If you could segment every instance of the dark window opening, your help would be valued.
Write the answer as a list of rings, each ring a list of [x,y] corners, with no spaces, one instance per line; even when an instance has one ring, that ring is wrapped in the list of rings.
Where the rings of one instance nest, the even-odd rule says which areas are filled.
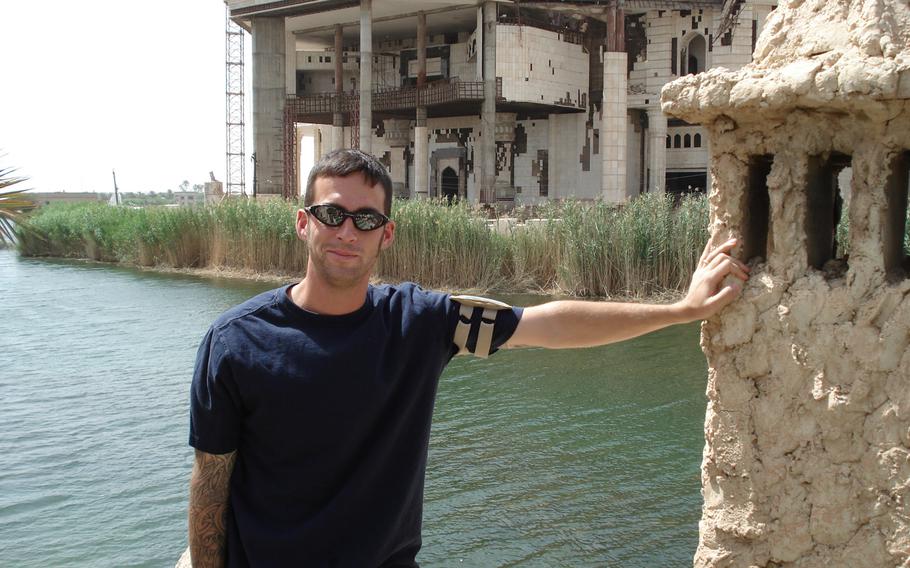
[[[680,148],[681,146],[681,136],[677,133],[674,137],[674,148]]]
[[[701,134],[697,132],[694,136],[693,141],[693,146],[696,148],[701,148],[702,144]]]
[[[681,58],[680,65],[682,74],[697,74],[706,70],[706,61],[707,43],[702,35],[696,35],[690,40],[685,49],[681,50]]]
[[[707,171],[684,171],[682,172],[667,172],[665,185],[667,193],[673,196],[674,200],[678,200],[682,195],[693,193],[705,193],[707,184]]]
[[[847,255],[846,248],[849,241],[849,219],[844,206],[845,196],[849,201],[849,183],[840,184],[839,180],[840,174],[852,164],[850,156],[834,153],[825,159],[820,156],[812,156],[809,161],[806,223],[808,264],[814,268],[823,269],[831,276],[840,276],[846,267]]]
[[[757,41],[758,34],[757,27],[757,21],[753,19],[751,23],[752,24],[751,47],[752,52],[754,53]]]
[[[767,183],[774,157],[770,155],[751,156],[748,173],[748,181],[744,203],[742,235],[743,245],[743,257],[748,261],[759,258],[763,260],[767,260],[767,250],[770,216],[770,201]]]
[[[673,37],[671,41],[671,73],[675,75],[677,72],[677,38]]]
[[[732,32],[728,31],[721,38],[721,45],[724,46],[728,46],[732,45]]]
[[[910,203],[908,203],[908,183],[910,183],[910,152],[903,152],[894,158],[891,165],[891,170],[886,187],[887,215],[883,229],[883,246],[885,271],[890,279],[905,279],[910,273]]]
[[[684,148],[690,148],[691,146],[691,135],[687,133],[684,137],[684,141],[683,144]]]
[[[672,137],[668,134],[666,137],[666,148],[668,149],[672,148]]]
[[[458,198],[458,186],[459,182],[458,175],[452,167],[446,167],[443,171],[441,177],[441,195],[446,201],[448,205]]]

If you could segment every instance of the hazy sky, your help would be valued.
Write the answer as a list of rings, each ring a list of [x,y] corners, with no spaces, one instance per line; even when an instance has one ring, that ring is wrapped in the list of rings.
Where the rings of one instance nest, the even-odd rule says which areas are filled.
[[[121,191],[176,190],[182,180],[203,184],[211,170],[224,182],[225,122],[225,7],[221,0],[159,0],[152,2],[113,0],[48,0],[43,2],[0,0],[0,73],[0,159],[0,167],[16,167],[31,180],[25,185],[39,191],[112,191],[111,169],[115,169]],[[246,72],[249,83],[249,38],[247,34]],[[252,105],[247,87],[247,113]]]

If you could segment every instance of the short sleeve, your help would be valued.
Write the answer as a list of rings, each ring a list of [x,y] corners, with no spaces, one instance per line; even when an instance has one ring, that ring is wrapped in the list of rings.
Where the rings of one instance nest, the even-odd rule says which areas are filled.
[[[514,333],[522,316],[523,308],[511,307],[495,310],[486,310],[481,307],[472,307],[463,305],[448,297],[451,340],[455,344],[465,342],[466,352],[481,357],[485,357],[498,351],[500,347],[508,341]],[[477,353],[478,341],[482,344],[489,342],[489,351],[485,353]],[[467,333],[466,337],[459,342],[456,337],[460,333]],[[486,334],[491,335],[486,340],[482,337]],[[490,318],[492,312],[496,315]]]
[[[190,395],[190,427],[189,444],[200,451],[213,454],[223,454],[236,450],[239,444],[242,415],[235,380],[230,368],[228,353],[223,340],[216,329],[210,328],[198,349]]]

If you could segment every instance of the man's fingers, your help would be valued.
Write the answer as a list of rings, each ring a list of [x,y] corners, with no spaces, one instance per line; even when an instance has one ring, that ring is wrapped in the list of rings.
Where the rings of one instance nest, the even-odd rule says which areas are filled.
[[[741,285],[734,283],[723,287],[717,294],[716,294],[710,298],[707,303],[714,310],[718,310],[730,303],[735,299],[742,289]]]
[[[712,250],[708,247],[706,248],[701,261],[702,265],[708,265],[719,255],[729,253],[737,243],[736,238],[731,238]]]
[[[715,266],[709,269],[705,279],[710,286],[710,289],[716,289],[722,280],[729,275],[731,275],[745,282],[748,278],[747,272],[741,268],[733,259],[726,259],[721,261]]]
[[[744,275],[750,272],[751,270],[748,266],[737,259],[724,253],[716,255],[707,268],[712,269],[722,265],[728,266],[730,267],[730,271],[740,275]]]
[[[710,239],[709,239],[704,248],[699,260],[699,265],[704,265],[709,254],[712,251]]]

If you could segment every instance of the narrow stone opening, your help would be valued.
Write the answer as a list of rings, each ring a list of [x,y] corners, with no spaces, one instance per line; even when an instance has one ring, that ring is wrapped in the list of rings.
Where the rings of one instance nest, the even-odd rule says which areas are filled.
[[[910,241],[907,230],[909,221],[908,216],[908,183],[910,183],[910,152],[905,151],[894,158],[891,165],[891,170],[886,187],[887,215],[883,229],[883,248],[885,268],[889,279],[904,279],[910,272]]]
[[[767,180],[770,173],[773,161],[773,155],[761,155],[751,157],[748,172],[748,181],[744,203],[745,209],[743,213],[743,257],[748,261],[767,259],[767,250],[770,216],[770,201]]]
[[[813,156],[809,158],[807,197],[806,224],[808,262],[810,266],[825,271],[830,276],[839,276],[845,271],[848,258],[846,245],[849,241],[849,220],[846,214],[848,208],[844,205],[849,202],[849,184],[844,176],[839,175],[846,169],[851,167],[851,157],[843,154],[833,153],[829,157]]]

